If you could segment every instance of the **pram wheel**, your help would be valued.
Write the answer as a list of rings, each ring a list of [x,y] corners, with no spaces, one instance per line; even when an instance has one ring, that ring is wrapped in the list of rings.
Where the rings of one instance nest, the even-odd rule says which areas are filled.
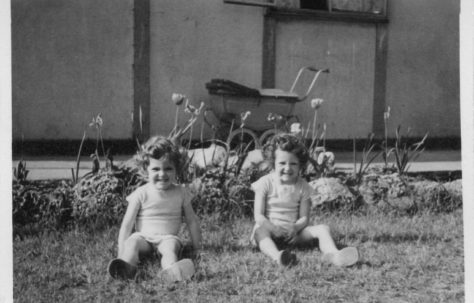
[[[260,146],[265,146],[274,136],[280,132],[282,132],[276,129],[269,129],[265,131],[260,135],[259,140]]]
[[[260,149],[260,145],[259,140],[256,134],[251,130],[244,128],[236,129],[230,133],[227,142],[229,146],[230,150],[234,150],[240,153],[245,153],[255,149]]]

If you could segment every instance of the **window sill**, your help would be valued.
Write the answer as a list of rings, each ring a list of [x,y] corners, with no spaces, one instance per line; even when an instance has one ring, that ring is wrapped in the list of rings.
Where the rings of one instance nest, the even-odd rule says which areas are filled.
[[[266,15],[268,16],[280,18],[290,17],[298,19],[305,19],[324,20],[340,22],[368,23],[388,23],[388,19],[386,15],[382,14],[378,14],[365,12],[335,11],[331,11],[333,12],[319,10],[305,9],[283,8],[268,8]]]

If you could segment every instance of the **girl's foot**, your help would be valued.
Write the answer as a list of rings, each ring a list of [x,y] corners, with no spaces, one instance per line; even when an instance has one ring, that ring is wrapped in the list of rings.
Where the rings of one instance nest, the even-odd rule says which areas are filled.
[[[169,283],[173,283],[178,281],[182,281],[191,279],[195,272],[194,264],[191,259],[182,259],[162,271],[162,278],[165,282]]]
[[[332,263],[333,264],[340,267],[345,267],[354,265],[359,259],[359,254],[357,248],[353,247],[347,247],[340,250],[339,251],[332,253],[327,253],[323,255],[323,261]]]
[[[134,279],[136,275],[137,271],[137,267],[130,264],[123,260],[119,259],[112,259],[108,265],[108,271],[112,278],[117,279],[127,280],[128,279]]]
[[[280,255],[278,261],[280,265],[286,266],[290,266],[296,264],[296,255],[292,253],[291,253],[287,250],[283,250]]]

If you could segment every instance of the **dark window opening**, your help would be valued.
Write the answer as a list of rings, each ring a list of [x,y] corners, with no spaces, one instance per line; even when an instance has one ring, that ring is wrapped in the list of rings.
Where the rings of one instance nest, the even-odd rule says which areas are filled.
[[[326,11],[329,9],[327,0],[300,0],[300,8],[303,9],[322,10]]]

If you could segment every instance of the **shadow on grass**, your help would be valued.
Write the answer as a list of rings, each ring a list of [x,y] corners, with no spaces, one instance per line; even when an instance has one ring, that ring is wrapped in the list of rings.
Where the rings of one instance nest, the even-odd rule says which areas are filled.
[[[344,237],[349,240],[357,240],[363,243],[367,242],[388,243],[401,243],[406,242],[427,243],[435,241],[446,242],[452,241],[451,239],[432,233],[423,233],[423,234],[412,232],[414,233],[385,233],[373,235],[361,234],[350,234]]]

